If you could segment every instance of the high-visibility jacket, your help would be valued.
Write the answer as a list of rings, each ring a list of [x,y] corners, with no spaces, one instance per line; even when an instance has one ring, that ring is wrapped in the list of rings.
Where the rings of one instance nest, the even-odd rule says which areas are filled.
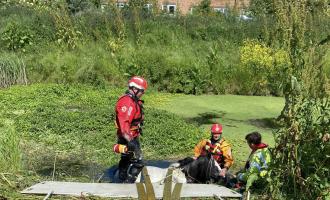
[[[251,180],[249,181],[249,179],[258,179],[258,177],[263,177],[267,174],[267,170],[271,161],[271,154],[268,148],[267,149],[267,145],[263,143],[259,145],[259,148],[254,151],[252,151],[249,157],[244,170],[240,173],[237,176],[238,180],[243,182],[251,182],[249,185],[256,180]]]
[[[129,138],[132,139],[139,136],[141,132],[141,126],[143,122],[144,118],[143,107],[143,102],[135,97],[132,94],[128,93],[118,99],[115,109],[116,115],[116,121],[117,135],[125,138]]]
[[[212,144],[211,140],[207,139],[202,140],[195,146],[194,151],[194,155],[195,157],[199,157],[201,155],[206,155],[209,153],[211,153],[214,159],[218,162],[221,167],[225,167],[229,169],[232,165],[234,161],[233,158],[231,150],[231,146],[223,137],[221,140]]]

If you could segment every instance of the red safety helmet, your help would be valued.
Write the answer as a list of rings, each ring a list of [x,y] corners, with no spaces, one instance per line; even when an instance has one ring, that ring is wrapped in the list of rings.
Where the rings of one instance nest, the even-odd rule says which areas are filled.
[[[211,128],[211,133],[214,134],[222,134],[222,132],[223,128],[221,124],[213,124]]]
[[[144,78],[137,76],[133,76],[128,82],[128,86],[129,88],[133,87],[138,89],[141,90],[146,90],[148,86],[147,82]]]

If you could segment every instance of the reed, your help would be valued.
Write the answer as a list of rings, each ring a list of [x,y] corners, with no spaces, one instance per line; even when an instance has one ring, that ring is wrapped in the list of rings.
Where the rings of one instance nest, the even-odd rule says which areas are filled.
[[[5,55],[0,57],[0,88],[6,88],[12,85],[17,85],[15,84],[23,85],[27,85],[27,83],[26,68],[25,64],[22,59],[18,58],[17,56]]]

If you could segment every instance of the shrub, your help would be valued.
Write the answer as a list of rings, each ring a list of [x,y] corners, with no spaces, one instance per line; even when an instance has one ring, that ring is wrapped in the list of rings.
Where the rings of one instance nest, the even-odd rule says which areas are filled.
[[[287,69],[290,65],[290,60],[289,56],[287,52],[283,50],[274,50],[259,42],[251,40],[246,40],[240,50],[240,57],[242,68],[241,72],[245,81],[243,81],[246,92],[250,92],[255,95],[280,94],[281,89],[284,79],[283,70]]]
[[[26,26],[23,26],[18,24],[14,22],[12,22],[8,24],[7,25],[2,32],[1,40],[4,44],[7,49],[10,50],[17,50],[22,49],[22,51],[25,51],[25,47],[29,45],[32,45],[32,43],[34,39],[34,35],[32,31]]]
[[[65,9],[64,11],[63,9],[53,13],[55,23],[56,27],[56,35],[57,43],[70,49],[75,49],[77,46],[79,40],[82,36],[81,32],[75,29],[73,22],[72,24],[72,19],[67,15]]]
[[[15,28],[15,33],[17,28],[22,35],[22,31],[25,35],[33,36],[29,42],[33,42],[33,45],[27,45],[32,47],[39,46],[40,43],[48,43],[54,41],[55,35],[55,28],[52,16],[50,14],[51,11],[45,7],[40,6],[38,5],[32,6],[26,3],[26,5],[22,3],[22,4],[17,3],[2,9],[1,12],[3,17],[0,20],[0,31],[3,32],[7,26],[11,26],[15,25],[17,27],[12,27],[12,29]]]
[[[122,83],[123,79],[120,68],[107,50],[103,46],[90,43],[90,46],[83,45],[74,50],[63,50],[57,49],[55,45],[46,47],[47,51],[40,52],[39,58],[34,56],[26,62],[29,67],[30,76],[34,82],[45,81],[45,82],[68,83],[88,83],[94,85],[98,85],[102,86],[110,84],[115,85],[119,85]]]
[[[241,60],[243,71],[248,75],[247,90],[252,92],[252,94],[267,94],[267,87],[268,81],[266,76],[272,69],[273,58],[271,54],[271,49],[262,44],[255,41],[248,40],[244,42],[244,43],[240,50]]]

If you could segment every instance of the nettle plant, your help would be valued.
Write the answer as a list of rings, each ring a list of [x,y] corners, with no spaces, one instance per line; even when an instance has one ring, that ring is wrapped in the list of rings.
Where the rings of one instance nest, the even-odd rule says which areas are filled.
[[[82,33],[76,29],[72,20],[67,12],[64,7],[64,5],[60,5],[60,8],[54,12],[53,13],[56,29],[56,33],[57,43],[61,45],[66,46],[70,49],[74,49],[77,47],[79,39],[82,37]]]
[[[25,52],[25,47],[26,47],[33,44],[34,36],[33,32],[27,27],[23,25],[18,24],[14,22],[9,22],[1,34],[1,38],[0,38],[4,45],[8,50],[13,50],[15,51],[20,49]]]

